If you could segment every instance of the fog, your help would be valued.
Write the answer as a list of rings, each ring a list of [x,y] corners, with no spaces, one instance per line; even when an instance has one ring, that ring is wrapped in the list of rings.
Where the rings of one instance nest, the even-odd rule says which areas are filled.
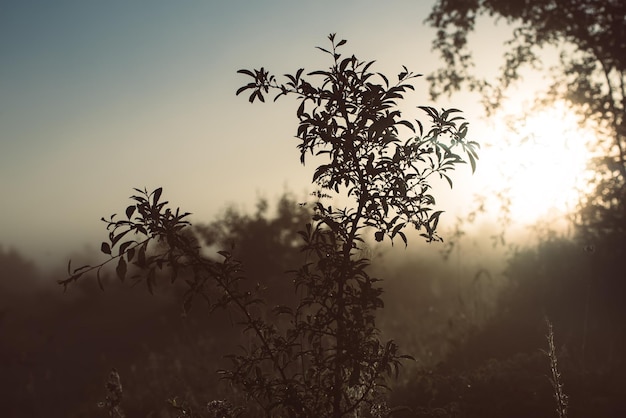
[[[621,275],[610,251],[597,242],[593,253],[585,250],[575,240],[548,234],[552,238],[517,241],[510,230],[504,243],[493,238],[503,230],[484,220],[473,224],[461,223],[456,230],[442,228],[443,243],[425,243],[421,237],[409,235],[409,245],[368,243],[364,253],[372,260],[371,275],[383,279],[385,305],[377,320],[385,338],[397,341],[404,352],[413,356],[416,361],[407,361],[394,389],[397,402],[450,401],[430,392],[437,383],[427,379],[453,379],[471,379],[477,391],[492,391],[501,384],[492,372],[475,372],[487,362],[510,383],[524,384],[524,392],[513,397],[522,401],[528,390],[542,391],[547,380],[518,377],[518,371],[536,367],[541,377],[542,349],[546,349],[544,315],[555,322],[557,338],[567,352],[563,359],[596,370],[619,361],[624,342],[619,313],[622,305],[615,292],[623,288],[614,280]],[[107,396],[103,386],[110,369],[115,367],[121,374],[125,390],[124,407],[129,416],[168,416],[165,400],[176,396],[198,403],[226,397],[229,389],[219,382],[216,370],[229,364],[222,359],[244,338],[227,313],[209,314],[200,302],[187,317],[181,316],[183,287],[179,281],[172,286],[166,277],[160,278],[154,295],[150,295],[143,281],[120,283],[111,272],[104,275],[104,291],[100,290],[94,276],[87,276],[65,290],[55,282],[68,276],[61,267],[42,269],[24,255],[4,247],[0,252],[0,315],[3,409],[10,416],[80,417],[104,412],[96,407]],[[223,211],[212,223],[198,225],[198,236],[213,236],[214,243],[206,251],[212,253],[226,236],[210,235],[218,227],[228,230],[235,218],[243,227],[238,233],[238,253],[251,280],[266,283],[268,304],[290,302],[290,277],[282,273],[297,261],[293,247],[272,248],[272,234],[284,235],[287,224],[269,222],[277,216],[272,209],[258,210],[256,214],[235,208]],[[105,256],[87,246],[68,255],[74,266],[102,261]],[[291,223],[301,222],[306,215],[291,196],[282,203],[291,206]],[[570,390],[583,390],[575,378],[570,378]],[[540,395],[538,402],[550,403],[550,390]],[[603,382],[612,380],[613,373],[602,375]],[[602,280],[593,272],[602,265]]]

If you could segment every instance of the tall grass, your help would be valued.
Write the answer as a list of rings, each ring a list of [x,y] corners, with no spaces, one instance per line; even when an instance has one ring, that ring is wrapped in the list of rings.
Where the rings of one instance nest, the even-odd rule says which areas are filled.
[[[558,367],[558,359],[555,346],[553,325],[547,317],[545,319],[548,329],[548,333],[546,337],[548,342],[548,350],[543,352],[548,356],[550,363],[550,369],[551,373],[550,380],[553,388],[555,401],[556,401],[556,410],[559,418],[567,418],[568,401],[568,397],[564,392],[564,386],[562,380],[561,374]]]

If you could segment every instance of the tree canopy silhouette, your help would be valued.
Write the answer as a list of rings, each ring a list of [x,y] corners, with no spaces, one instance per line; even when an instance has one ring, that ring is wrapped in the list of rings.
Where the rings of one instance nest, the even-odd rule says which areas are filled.
[[[432,47],[439,52],[445,64],[429,78],[433,98],[466,88],[482,93],[486,110],[491,111],[501,105],[507,89],[521,79],[521,70],[528,67],[541,69],[541,52],[548,48],[556,48],[560,54],[558,67],[552,68],[552,82],[542,100],[545,104],[559,99],[566,101],[597,134],[592,168],[594,175],[590,185],[593,191],[582,200],[577,220],[585,239],[593,241],[602,237],[621,242],[623,247],[626,234],[626,112],[625,80],[626,76],[626,3],[620,0],[535,0],[520,2],[501,0],[438,0],[427,20],[438,31]],[[477,18],[482,15],[503,19],[514,28],[512,38],[505,43],[506,49],[499,77],[494,82],[472,72],[474,65],[473,53],[467,37],[477,28]]]

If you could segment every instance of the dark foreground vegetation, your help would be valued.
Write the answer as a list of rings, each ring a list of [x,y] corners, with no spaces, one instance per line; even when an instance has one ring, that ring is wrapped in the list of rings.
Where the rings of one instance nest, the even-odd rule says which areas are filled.
[[[389,407],[405,406],[411,409],[398,410],[394,416],[453,416],[474,417],[497,416],[556,416],[547,355],[545,315],[552,319],[564,389],[569,398],[569,416],[624,417],[624,341],[626,337],[622,257],[625,249],[596,241],[592,247],[571,239],[553,238],[542,242],[538,247],[520,251],[509,260],[504,290],[485,321],[470,322],[472,303],[491,304],[482,294],[470,297],[475,271],[464,271],[462,288],[456,287],[456,270],[438,260],[412,256],[413,262],[395,263],[396,268],[385,267],[385,314],[380,322],[384,332],[398,340],[405,352],[416,356],[417,363],[406,363],[388,401]],[[0,255],[1,353],[3,374],[0,378],[4,414],[16,417],[84,417],[107,416],[106,410],[96,407],[107,395],[104,385],[113,366],[119,371],[124,389],[123,406],[127,416],[177,416],[165,402],[175,396],[199,409],[210,400],[232,398],[232,388],[219,382],[216,370],[229,365],[222,356],[234,351],[242,336],[225,313],[216,312],[210,317],[200,304],[185,319],[180,316],[183,288],[173,288],[164,280],[150,296],[142,285],[133,288],[111,277],[104,282],[105,292],[101,292],[95,281],[81,281],[72,290],[62,294],[53,282],[63,275],[39,272],[18,254],[4,249]],[[249,215],[230,210],[212,224],[198,228],[209,242],[226,245],[233,239],[240,243],[237,253],[246,264],[263,270],[260,276],[274,291],[266,295],[277,303],[291,294],[289,279],[282,273],[300,254],[293,245],[292,226],[306,216],[294,199],[284,198],[278,205],[278,213],[268,210]],[[385,254],[376,258],[383,262],[392,255]]]

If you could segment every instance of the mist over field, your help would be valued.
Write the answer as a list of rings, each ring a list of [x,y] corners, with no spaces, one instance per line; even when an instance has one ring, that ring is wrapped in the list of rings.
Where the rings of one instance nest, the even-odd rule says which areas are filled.
[[[150,295],[143,281],[132,287],[129,281],[123,284],[109,271],[101,292],[93,274],[65,290],[55,282],[68,276],[62,269],[42,269],[18,252],[3,248],[0,254],[0,304],[2,337],[2,391],[10,416],[88,416],[105,396],[104,382],[110,369],[114,366],[123,377],[128,399],[125,405],[129,414],[134,411],[139,416],[164,409],[164,400],[175,395],[206,394],[206,399],[220,397],[215,370],[228,364],[220,358],[234,348],[242,333],[229,325],[228,316],[210,317],[199,300],[190,317],[182,319],[182,287],[170,284],[166,277],[161,278],[155,295]],[[414,236],[408,249],[397,243],[394,247],[371,244],[369,251],[376,267],[371,273],[385,280],[385,311],[379,322],[386,337],[397,340],[406,352],[416,357],[418,363],[406,365],[408,371],[423,367],[432,367],[443,360],[452,347],[492,315],[498,290],[503,287],[502,260],[471,243],[467,251],[475,254],[468,263],[453,254],[447,261],[442,258],[443,244],[425,244],[420,237]],[[240,254],[250,267],[245,271],[252,281],[259,281],[268,286],[267,294],[271,301],[285,303],[292,299],[291,276],[282,272],[295,267],[292,254],[273,253],[272,243],[280,231],[254,231],[251,226],[250,235],[244,237]],[[73,265],[94,264],[107,257],[96,251],[80,250],[71,255]]]
[[[384,280],[384,309],[377,321],[385,337],[397,341],[404,352],[416,358],[405,362],[401,376],[394,384],[394,403],[418,406],[428,401],[443,404],[451,401],[438,385],[450,386],[447,391],[473,391],[471,398],[479,406],[481,397],[494,392],[513,398],[523,410],[551,404],[547,371],[545,315],[554,321],[558,343],[563,347],[562,366],[566,368],[581,365],[598,373],[605,385],[618,376],[616,370],[599,372],[620,358],[624,341],[619,313],[620,270],[607,249],[597,242],[592,253],[568,238],[551,237],[537,244],[493,245],[493,237],[502,231],[494,226],[466,227],[478,230],[456,240],[450,230],[442,243],[426,244],[420,236],[409,236],[409,247],[398,241],[392,246],[370,242],[364,250],[373,263],[371,274]],[[125,410],[129,416],[168,416],[165,400],[175,396],[198,404],[225,397],[229,388],[219,381],[216,370],[229,364],[222,356],[237,350],[237,345],[248,339],[233,323],[234,318],[222,311],[210,315],[199,299],[188,317],[181,317],[184,287],[160,276],[154,295],[149,294],[144,280],[120,282],[111,270],[105,275],[103,292],[92,274],[65,290],[55,282],[68,276],[62,269],[43,270],[22,254],[3,248],[0,254],[0,313],[3,407],[8,416],[92,417],[107,394],[103,385],[111,368],[116,368],[123,380]],[[275,204],[260,205],[257,212],[244,212],[232,207],[211,223],[196,225],[196,234],[208,243],[207,254],[233,241],[236,255],[244,261],[246,276],[266,287],[267,309],[277,303],[289,304],[294,295],[290,275],[283,272],[297,264],[299,244],[292,229],[307,218],[305,210],[290,196]],[[590,389],[590,375],[570,376],[567,388],[590,406],[601,388]],[[108,257],[96,251],[79,250],[72,255],[72,264],[95,263]],[[603,407],[615,410],[608,399]]]

